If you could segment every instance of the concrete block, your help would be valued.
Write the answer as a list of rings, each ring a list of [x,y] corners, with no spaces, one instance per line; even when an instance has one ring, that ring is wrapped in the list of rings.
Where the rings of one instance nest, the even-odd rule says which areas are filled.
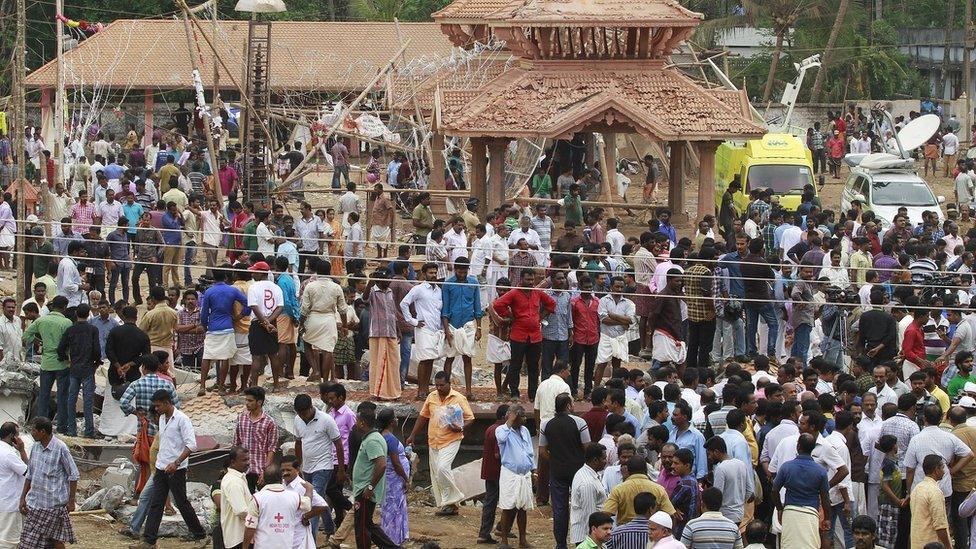
[[[485,483],[481,476],[481,466],[482,460],[478,459],[453,469],[454,477],[459,489],[465,496],[465,500],[482,496],[485,492]]]

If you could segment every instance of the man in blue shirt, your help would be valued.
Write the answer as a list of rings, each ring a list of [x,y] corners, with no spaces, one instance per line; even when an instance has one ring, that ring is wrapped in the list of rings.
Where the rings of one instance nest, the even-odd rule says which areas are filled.
[[[135,196],[131,193],[125,192],[125,199],[122,205],[123,213],[128,222],[128,234],[135,236],[138,222],[145,210],[142,205],[135,201]]]
[[[501,467],[500,471],[498,508],[502,510],[501,533],[500,545],[506,547],[513,521],[518,523],[519,547],[527,547],[526,536],[526,511],[534,507],[534,498],[532,488],[536,475],[533,445],[530,433],[525,426],[525,410],[520,404],[510,408],[507,414],[506,423],[496,428],[495,435],[499,450]]]
[[[781,542],[781,547],[800,547],[810,540],[819,539],[819,524],[820,520],[818,508],[822,508],[827,515],[827,522],[831,523],[828,479],[826,469],[814,461],[811,455],[816,445],[816,438],[808,432],[800,435],[797,444],[798,457],[781,466],[774,479],[772,493],[775,506],[781,513],[781,522],[783,526]],[[780,499],[780,491],[786,488],[785,501]]]
[[[467,399],[472,399],[472,358],[478,350],[477,343],[481,338],[480,320],[484,313],[481,304],[479,283],[475,277],[469,275],[469,260],[466,256],[455,259],[454,268],[455,275],[446,280],[442,288],[442,322],[445,335],[445,370],[450,376],[455,356],[461,356],[464,367]]]
[[[700,431],[691,425],[692,412],[690,407],[685,401],[680,401],[675,404],[671,417],[674,426],[670,430],[669,442],[676,444],[680,448],[685,448],[691,451],[694,456],[694,469],[692,473],[696,478],[703,479],[708,472],[707,459],[704,445],[706,440]]]
[[[657,215],[659,222],[659,232],[666,235],[672,244],[673,245],[677,244],[676,228],[670,223],[671,211],[665,208],[659,211]]]
[[[123,166],[119,164],[119,160],[113,156],[109,156],[108,160],[109,164],[104,167],[102,171],[110,182],[113,180],[120,180],[125,170]]]
[[[117,222],[117,228],[108,234],[105,239],[108,246],[110,263],[105,266],[110,272],[109,276],[108,295],[109,303],[115,303],[115,291],[120,280],[122,287],[122,299],[128,303],[129,297],[130,274],[132,266],[130,260],[130,246],[128,230],[128,221],[126,217],[122,217]]]
[[[275,258],[274,264],[277,275],[276,282],[283,294],[284,304],[282,312],[277,319],[277,329],[279,345],[279,356],[284,366],[284,374],[287,379],[294,379],[294,365],[297,354],[297,328],[300,316],[298,294],[295,279],[292,274],[288,272],[290,263],[289,258],[285,256],[280,255]]]
[[[724,338],[731,338],[733,345],[733,350],[736,356],[744,356],[746,351],[745,325],[741,313],[742,300],[745,296],[745,287],[741,271],[741,261],[748,253],[748,237],[742,233],[735,237],[736,250],[721,257],[718,266],[726,275],[724,287],[727,288],[727,295],[722,295],[723,298],[729,298],[738,302],[739,313],[735,318],[729,319],[729,304],[726,304],[726,313],[718,318],[718,323],[716,327],[716,342]]]
[[[163,255],[162,281],[165,286],[168,274],[173,287],[179,288],[181,284],[179,267],[182,263],[181,246],[184,221],[175,202],[171,201],[166,205],[167,210],[161,219],[161,231],[164,244]]]
[[[228,370],[228,362],[235,354],[237,348],[233,323],[234,319],[234,303],[240,303],[243,310],[247,311],[247,298],[241,290],[226,283],[230,265],[225,264],[213,271],[214,285],[207,289],[200,302],[200,322],[207,330],[205,338],[201,371],[201,390],[205,388],[211,362],[217,361],[217,387],[220,394],[224,393],[224,383]]]

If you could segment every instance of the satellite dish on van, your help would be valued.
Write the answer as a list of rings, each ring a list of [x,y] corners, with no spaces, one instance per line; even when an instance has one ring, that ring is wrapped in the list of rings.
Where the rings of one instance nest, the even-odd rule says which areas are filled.
[[[871,170],[909,168],[913,163],[911,159],[904,159],[896,155],[885,153],[872,153],[863,156],[858,164],[859,167]]]
[[[941,120],[938,115],[932,114],[927,114],[919,117],[907,124],[897,135],[903,150],[907,153],[924,145],[938,130],[941,125]]]

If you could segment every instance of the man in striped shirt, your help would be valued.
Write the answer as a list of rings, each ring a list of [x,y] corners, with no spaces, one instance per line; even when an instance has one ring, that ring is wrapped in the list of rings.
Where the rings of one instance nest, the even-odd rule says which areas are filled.
[[[722,492],[718,489],[713,487],[705,490],[701,496],[706,510],[700,517],[690,520],[686,525],[682,533],[681,542],[687,547],[697,549],[742,549],[743,545],[738,525],[723,516],[720,510],[722,506]]]
[[[654,496],[646,491],[638,494],[634,497],[634,509],[636,516],[627,523],[618,525],[612,530],[609,545],[614,549],[646,549],[649,535],[648,524],[649,516],[656,505]]]

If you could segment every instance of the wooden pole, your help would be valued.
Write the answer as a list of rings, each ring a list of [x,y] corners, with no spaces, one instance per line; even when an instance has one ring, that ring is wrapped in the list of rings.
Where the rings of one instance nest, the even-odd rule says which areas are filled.
[[[55,102],[53,114],[54,131],[53,143],[50,148],[54,162],[55,170],[54,181],[49,181],[48,185],[53,185],[59,181],[63,180],[62,171],[63,167],[62,158],[63,139],[65,122],[64,118],[65,88],[65,76],[63,54],[64,47],[63,38],[64,27],[60,17],[56,17],[56,62],[57,85],[55,93]],[[55,6],[56,16],[63,14],[63,0],[55,0]]]
[[[433,152],[430,147],[430,142],[429,128],[422,112],[417,95],[417,91],[412,76],[407,75],[411,90],[411,95],[416,117],[418,122],[421,126],[420,131],[420,147],[425,154],[427,161],[427,166],[433,170],[433,162],[432,158]],[[407,62],[405,55],[407,43],[404,42],[398,19],[394,17],[395,28],[399,42],[403,46],[400,51],[400,55],[401,63],[405,66]],[[443,155],[442,149],[437,154]],[[438,177],[443,178],[443,174],[439,174]]]
[[[597,143],[598,156],[601,161],[603,183],[601,186],[601,201],[607,204],[612,204],[611,186],[616,184],[616,170],[614,165],[608,165],[612,162],[615,164],[615,133],[603,133]],[[606,206],[608,209],[607,213],[608,217],[616,217],[613,206]]]
[[[338,118],[329,129],[322,141],[325,142],[330,138],[341,125],[343,121],[354,108],[364,99],[379,80],[383,77],[409,45],[410,41],[408,39],[407,43],[402,44],[400,48],[388,62],[364,88],[362,92],[354,99],[352,103],[342,110]],[[278,192],[290,184],[293,180],[297,178],[295,174],[301,170],[314,156],[314,151],[306,156],[302,161],[292,172],[272,193]]]
[[[219,182],[218,169],[218,164],[216,152],[216,145],[213,139],[211,127],[212,120],[209,111],[203,110],[203,120],[204,132],[212,168],[212,180],[214,195],[218,204],[223,204],[222,196]],[[190,60],[192,69],[199,76],[200,74],[196,56],[194,55],[195,47],[195,43],[193,38],[189,19],[191,15],[185,0],[179,0],[179,4],[183,10],[183,20]],[[202,105],[197,105],[198,109]]]
[[[17,210],[18,228],[23,228],[26,215],[26,164],[29,160],[25,152],[26,144],[24,129],[26,125],[25,90],[26,68],[25,46],[26,34],[26,13],[25,0],[16,0],[16,40],[13,71],[14,75],[14,136],[12,140],[13,152],[17,159],[13,176],[15,181],[19,181],[21,190],[17,200]],[[23,234],[18,234],[15,241],[17,282],[15,292],[17,302],[21,303],[25,298],[23,281],[26,274],[23,260],[26,249],[26,240]]]
[[[595,201],[584,201],[580,204],[589,207],[614,208],[615,207],[627,208],[633,210],[650,210],[667,208],[665,204],[632,204],[615,202]],[[520,197],[516,199],[520,202],[525,202],[531,204],[546,204],[551,205],[559,203],[557,199],[552,199],[532,197]]]
[[[965,97],[966,114],[964,118],[965,122],[965,126],[963,129],[963,141],[967,143],[970,148],[975,144],[971,142],[972,129],[972,102],[971,97],[973,93],[971,81],[971,60],[973,40],[972,5],[973,0],[965,0],[964,33],[964,50],[963,81]]]

